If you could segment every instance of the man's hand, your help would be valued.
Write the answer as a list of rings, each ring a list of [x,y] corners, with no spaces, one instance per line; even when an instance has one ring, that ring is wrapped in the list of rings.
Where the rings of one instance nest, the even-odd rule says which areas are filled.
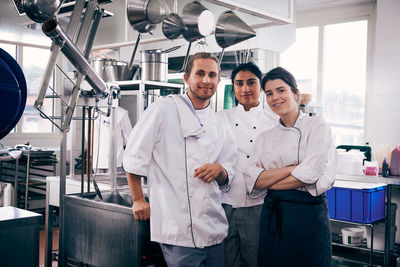
[[[222,185],[226,180],[227,176],[225,169],[218,163],[209,163],[204,165],[199,168],[195,169],[194,177],[196,177],[202,180],[207,183],[209,183],[216,178],[219,185],[222,181]]]
[[[146,220],[150,218],[150,204],[143,199],[142,200],[138,200],[134,201],[132,208],[133,213],[135,220]]]

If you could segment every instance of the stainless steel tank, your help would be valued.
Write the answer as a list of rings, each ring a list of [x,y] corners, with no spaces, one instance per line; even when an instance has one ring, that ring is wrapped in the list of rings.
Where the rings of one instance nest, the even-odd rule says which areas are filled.
[[[161,251],[156,243],[150,242],[149,231],[149,221],[136,221],[133,216],[131,207],[132,205],[132,199],[129,193],[113,191],[102,192],[103,201],[97,198],[95,193],[88,193],[81,195],[64,195],[64,207],[62,228],[63,234],[63,243],[64,259],[59,259],[65,263],[81,263],[99,267],[106,266],[147,266],[153,264],[163,266],[163,260]],[[143,262],[146,258],[147,262]]]

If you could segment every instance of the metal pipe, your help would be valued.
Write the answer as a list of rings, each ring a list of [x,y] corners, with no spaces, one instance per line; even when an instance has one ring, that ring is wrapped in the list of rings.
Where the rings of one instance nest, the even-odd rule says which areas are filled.
[[[130,70],[131,69],[134,61],[135,56],[140,40],[142,35],[141,34],[140,32],[137,37],[137,38],[133,52],[131,58],[129,65]]]
[[[111,126],[110,139],[109,138],[110,144],[110,159],[109,166],[111,178],[111,189],[112,191],[116,191],[117,185],[117,169],[116,171],[117,160],[116,139],[116,108],[112,107],[110,122],[111,122]]]
[[[82,162],[81,167],[81,194],[85,193],[84,192],[84,173],[86,157],[85,156],[85,119],[86,113],[85,115],[86,108],[84,105],[82,108],[82,130],[81,143],[82,141],[81,148],[81,158]]]
[[[225,48],[223,48],[221,52],[221,54],[219,60],[219,64],[220,66],[224,55],[224,52]]]
[[[25,201],[24,206],[25,210],[28,210],[28,197],[29,185],[29,181],[30,163],[30,148],[28,149],[27,162],[26,173],[25,190]],[[18,190],[17,188],[16,190]]]
[[[91,117],[92,107],[89,107],[88,110],[88,133],[87,137],[88,141],[87,150],[87,172],[87,192],[90,192],[90,185],[91,167],[91,128],[92,128]]]
[[[18,207],[18,182],[19,177],[18,175],[19,169],[18,171],[19,165],[19,158],[16,158],[15,161],[16,166],[15,169],[15,173],[14,190],[14,198],[13,196],[14,202],[14,207]]]
[[[86,46],[84,49],[84,54],[85,58],[89,58],[90,53],[93,46],[94,41],[96,33],[97,33],[101,18],[102,18],[104,13],[104,9],[98,9],[100,10],[96,10],[93,20],[91,29],[90,30],[88,33],[87,41]]]
[[[188,61],[188,59],[192,43],[193,42],[189,42],[189,43],[186,55],[184,59],[184,62],[182,68],[179,72],[185,72]]]
[[[90,0],[87,5],[86,8],[85,14],[81,25],[77,39],[75,43],[76,47],[83,53],[86,42],[88,35],[89,29],[91,25],[97,5],[97,1]]]
[[[93,88],[93,89],[103,97],[107,96],[107,91],[108,87],[104,81],[96,72],[82,54],[64,32],[61,28],[58,23],[55,19],[51,19],[44,22],[42,26],[42,30],[47,36],[51,38],[53,42],[60,46],[63,53],[69,60],[79,72],[85,75],[88,82]]]

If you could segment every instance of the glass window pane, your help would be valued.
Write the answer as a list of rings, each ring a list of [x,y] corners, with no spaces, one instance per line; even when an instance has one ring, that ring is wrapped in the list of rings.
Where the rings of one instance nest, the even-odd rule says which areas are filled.
[[[336,144],[349,144],[362,145],[364,142],[363,138],[364,134],[364,121],[366,77],[367,37],[367,21],[359,21],[355,22],[343,23],[325,26],[324,54],[323,85],[322,92],[323,116],[332,127],[333,132],[336,137]]]
[[[16,45],[1,43],[0,44],[0,48],[1,48],[7,52],[11,56],[15,59],[16,59]]]
[[[296,42],[280,55],[280,65],[292,73],[296,78],[301,93],[312,94],[312,100],[310,104],[314,104],[316,102],[317,86],[318,62],[318,27],[309,27],[305,28],[300,28],[296,30]]]
[[[30,47],[23,47],[23,67],[28,89],[27,100],[26,107],[22,119],[22,132],[27,133],[45,133],[52,132],[53,128],[52,124],[49,120],[41,118],[39,112],[33,106],[39,91],[41,82],[50,53],[50,50]],[[54,104],[52,99],[46,99],[42,107],[48,116],[52,114]],[[50,86],[54,88],[52,79],[50,82]]]

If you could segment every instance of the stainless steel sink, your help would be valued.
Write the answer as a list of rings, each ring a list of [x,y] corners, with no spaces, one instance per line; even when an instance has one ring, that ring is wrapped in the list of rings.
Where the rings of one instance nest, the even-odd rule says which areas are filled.
[[[64,262],[78,262],[95,266],[141,266],[142,246],[149,243],[149,221],[136,221],[133,216],[131,208],[132,204],[132,200],[130,194],[126,192],[120,192],[102,191],[103,201],[98,198],[95,193],[68,195],[64,196],[63,224],[62,222],[63,236]]]

